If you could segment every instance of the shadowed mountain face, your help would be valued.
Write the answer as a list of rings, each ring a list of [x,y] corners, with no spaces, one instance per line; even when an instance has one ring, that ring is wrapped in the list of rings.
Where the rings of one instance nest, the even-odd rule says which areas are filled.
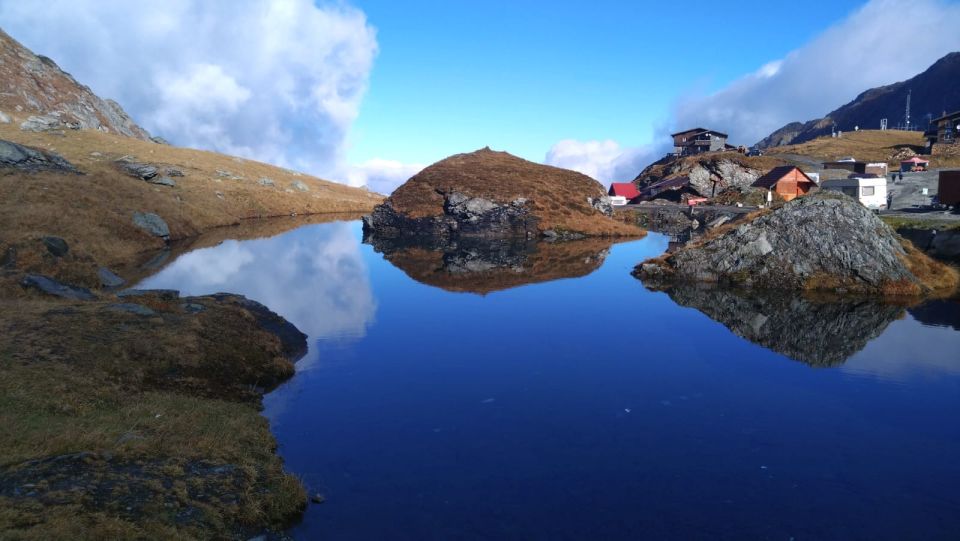
[[[881,119],[887,118],[891,129],[904,121],[907,96],[911,96],[912,125],[926,128],[930,116],[937,117],[946,112],[956,111],[960,106],[960,85],[955,84],[960,78],[960,52],[953,52],[943,57],[922,73],[906,81],[867,90],[845,105],[829,113],[826,117],[805,122],[791,122],[757,143],[758,147],[765,148],[805,142],[830,133],[834,124],[838,130],[851,131],[856,127],[863,129],[879,129]]]
[[[604,239],[589,239],[566,242],[539,242],[520,239],[484,240],[462,239],[456,242],[406,242],[398,240],[367,237],[364,242],[370,245],[388,261],[418,282],[454,292],[468,292],[482,295],[523,285],[584,276],[599,268],[608,254],[613,241]]]
[[[674,302],[682,306],[694,308],[730,329],[733,333],[754,343],[814,367],[828,367],[841,365],[850,357],[863,349],[869,341],[880,335],[891,322],[904,316],[905,310],[903,306],[868,300],[834,299],[827,301],[783,293],[734,290],[700,285],[686,285],[664,290]]]

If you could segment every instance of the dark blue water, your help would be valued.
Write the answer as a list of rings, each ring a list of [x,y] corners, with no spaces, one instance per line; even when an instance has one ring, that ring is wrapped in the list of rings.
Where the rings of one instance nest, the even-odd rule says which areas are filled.
[[[664,251],[668,239],[658,235],[613,246],[608,253],[577,254],[544,267],[583,276],[565,279],[511,269],[524,285],[492,292],[506,275],[495,269],[484,274],[430,267],[423,257],[387,256],[407,268],[400,269],[360,241],[359,223],[310,225],[273,238],[224,244],[184,255],[141,286],[178,288],[188,294],[235,291],[267,304],[310,335],[310,349],[295,378],[266,398],[266,410],[288,468],[328,501],[311,507],[292,535],[305,539],[959,539],[960,527],[960,303],[942,302],[907,310],[863,303],[820,306],[789,299],[760,299],[706,291],[650,292],[628,273],[637,262]]]

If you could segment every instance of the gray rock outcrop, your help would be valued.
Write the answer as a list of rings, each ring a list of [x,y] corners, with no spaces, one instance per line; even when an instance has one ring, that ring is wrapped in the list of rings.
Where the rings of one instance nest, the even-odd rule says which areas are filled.
[[[160,237],[166,240],[170,235],[170,231],[166,222],[159,216],[153,213],[134,212],[133,217],[133,224],[154,236]]]
[[[115,162],[120,171],[132,177],[147,181],[148,180],[152,179],[158,175],[158,168],[149,164],[137,162],[127,159],[120,159]]]
[[[98,278],[102,286],[109,289],[120,287],[126,283],[124,279],[114,273],[110,270],[104,267],[100,267],[97,272]]]
[[[0,124],[7,124],[11,122],[12,120],[10,116],[5,113],[1,111],[0,112]]]
[[[27,172],[48,171],[53,171],[69,173],[75,173],[79,172],[71,163],[58,154],[29,147],[8,141],[0,140],[0,168],[12,168]]]
[[[638,266],[634,274],[646,280],[667,280],[685,282],[710,282],[758,288],[798,290],[805,289],[846,289],[876,292],[893,283],[919,285],[918,281],[905,264],[906,252],[899,237],[873,213],[849,197],[827,191],[793,200],[782,207],[713,238],[686,246],[665,259],[648,261]]]
[[[364,234],[385,238],[428,237],[443,240],[449,240],[462,237],[499,238],[533,238],[537,236],[537,220],[529,210],[527,200],[520,198],[508,204],[501,205],[485,198],[472,198],[458,192],[444,195],[443,215],[418,218],[412,218],[395,211],[392,205],[386,203],[378,206],[372,214],[363,218]]]
[[[27,274],[20,283],[25,288],[37,290],[49,295],[71,300],[94,300],[96,297],[89,289],[65,284],[46,276],[35,274]]]
[[[69,252],[69,245],[63,238],[52,236],[46,236],[41,239],[50,254],[56,257],[65,257]]]

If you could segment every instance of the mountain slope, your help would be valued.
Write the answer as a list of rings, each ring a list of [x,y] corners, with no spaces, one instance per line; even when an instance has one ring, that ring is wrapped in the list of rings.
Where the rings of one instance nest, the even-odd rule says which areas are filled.
[[[953,52],[943,57],[922,73],[908,80],[868,90],[862,93],[852,101],[829,113],[826,117],[805,122],[792,122],[777,130],[756,144],[761,148],[802,143],[830,133],[835,124],[837,129],[848,133],[858,127],[862,129],[880,129],[880,119],[886,118],[891,129],[904,123],[905,109],[908,93],[911,100],[911,126],[926,128],[929,119],[960,108],[960,57],[960,52]]]
[[[0,111],[15,120],[22,121],[33,115],[46,115],[60,121],[60,125],[50,127],[69,127],[81,129],[94,129],[145,140],[150,140],[150,134],[135,123],[115,101],[102,99],[61,69],[50,58],[36,55],[0,29]]]

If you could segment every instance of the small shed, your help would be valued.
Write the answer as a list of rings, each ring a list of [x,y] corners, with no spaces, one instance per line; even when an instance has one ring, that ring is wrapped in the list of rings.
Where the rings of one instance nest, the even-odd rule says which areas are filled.
[[[929,160],[925,160],[916,156],[901,162],[901,172],[922,171],[926,171],[929,165]]]
[[[793,166],[778,166],[756,180],[752,185],[754,187],[767,189],[780,195],[783,199],[788,201],[806,194],[817,185],[813,180],[797,167]]]
[[[852,158],[843,158],[839,160],[830,162],[824,162],[822,165],[824,169],[841,169],[846,170],[852,173],[865,173],[868,165],[867,162],[859,161]]]
[[[873,163],[867,163],[865,169],[864,173],[869,174],[873,174],[878,176],[885,177],[888,173],[888,164],[885,162],[875,162]]]
[[[945,205],[956,206],[960,206],[960,170],[939,171],[938,196],[939,202]]]
[[[612,197],[624,197],[629,203],[641,195],[635,184],[628,182],[622,183],[612,182],[608,191],[608,195]]]

